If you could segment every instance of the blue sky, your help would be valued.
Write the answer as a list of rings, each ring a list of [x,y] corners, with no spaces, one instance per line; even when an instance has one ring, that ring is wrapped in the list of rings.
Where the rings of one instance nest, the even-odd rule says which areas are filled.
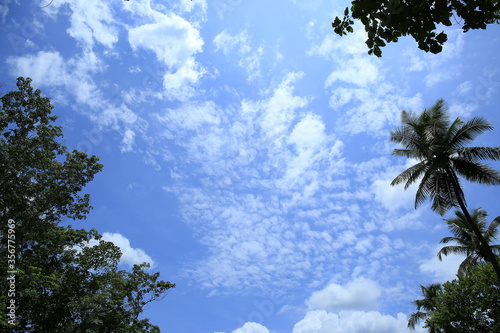
[[[412,163],[390,156],[395,146],[388,142],[388,132],[398,125],[401,109],[419,111],[444,97],[454,117],[485,116],[498,129],[480,136],[474,143],[479,146],[498,146],[500,129],[500,26],[463,34],[457,25],[446,30],[449,38],[442,53],[434,55],[421,52],[413,40],[405,38],[383,49],[383,58],[367,56],[364,31],[359,25],[354,34],[340,38],[332,32],[331,22],[349,3],[345,1],[319,1],[308,3],[286,0],[273,2],[232,0],[130,1],[3,0],[0,6],[1,39],[0,64],[4,93],[15,88],[15,77],[28,76],[52,101],[68,147],[100,156],[105,168],[88,187],[94,209],[86,221],[73,223],[75,227],[97,228],[108,239],[119,245],[124,253],[122,267],[145,261],[151,262],[162,278],[178,284],[163,301],[152,304],[144,314],[165,333],[239,333],[406,332],[407,316],[415,310],[410,301],[420,298],[420,285],[452,279],[462,258],[453,256],[438,262],[439,239],[449,235],[441,217],[431,212],[427,204],[416,210],[413,204],[415,188],[390,187],[391,180]],[[484,207],[492,219],[500,214],[497,188],[463,183],[470,208]]]

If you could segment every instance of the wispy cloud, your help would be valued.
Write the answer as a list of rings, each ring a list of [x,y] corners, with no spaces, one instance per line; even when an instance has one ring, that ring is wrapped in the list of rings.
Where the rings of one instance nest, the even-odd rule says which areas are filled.
[[[374,230],[383,226],[387,230],[414,228],[413,224],[394,219],[389,228],[388,218],[364,213],[377,204],[374,199],[383,201],[386,189],[382,184],[366,181],[387,169],[389,162],[375,164],[370,168],[349,164],[344,158],[344,143],[327,130],[323,118],[307,110],[310,100],[295,93],[295,84],[303,78],[301,73],[290,73],[268,89],[261,99],[244,99],[237,105],[223,108],[211,102],[186,103],[182,108],[168,109],[155,115],[163,127],[159,140],[168,140],[171,149],[160,154],[168,157],[170,169],[175,170],[174,184],[165,188],[178,196],[184,220],[191,225],[199,240],[206,248],[208,255],[201,260],[189,263],[188,275],[212,293],[257,292],[272,289],[282,291],[304,283],[312,286],[336,274],[354,270],[355,274],[375,275],[397,258],[389,259],[393,250],[400,247],[400,241],[390,239],[384,235],[368,235]],[[191,179],[200,179],[202,186],[192,185]]]
[[[248,80],[251,81],[261,76],[261,61],[263,54],[263,48],[259,47],[254,50],[251,45],[251,40],[246,31],[243,31],[235,35],[233,35],[224,30],[215,37],[213,41],[216,46],[216,51],[220,50],[228,57],[233,54],[236,54],[239,58],[237,63],[239,67],[246,69],[248,76]]]
[[[362,133],[378,136],[386,135],[388,126],[393,126],[397,124],[400,110],[406,108],[421,107],[423,98],[418,94],[412,97],[405,97],[405,88],[390,83],[385,76],[386,71],[382,62],[375,58],[366,54],[366,46],[364,42],[366,38],[366,34],[360,26],[353,33],[341,38],[328,35],[318,42],[314,42],[307,54],[312,57],[319,57],[331,60],[333,69],[325,79],[324,87],[330,92],[329,106],[336,111],[342,111],[337,122],[337,127],[342,131],[352,135]]]

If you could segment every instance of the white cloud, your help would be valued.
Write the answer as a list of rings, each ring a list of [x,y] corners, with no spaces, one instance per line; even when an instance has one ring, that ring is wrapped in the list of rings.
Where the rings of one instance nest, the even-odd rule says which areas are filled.
[[[187,103],[179,108],[165,110],[162,114],[157,114],[157,119],[166,123],[170,123],[172,127],[179,131],[186,133],[185,131],[196,131],[200,130],[205,126],[212,126],[216,127],[220,124],[221,120],[218,114],[220,110],[218,108],[214,103],[208,102],[204,103]],[[178,134],[170,133],[166,135],[170,138]]]
[[[309,55],[317,55],[328,58],[341,60],[340,54],[346,54],[348,57],[364,55],[367,53],[367,48],[365,42],[367,38],[367,35],[360,23],[355,22],[354,33],[341,37],[333,34],[328,34],[319,44],[313,45],[307,53]]]
[[[353,84],[359,87],[366,87],[380,80],[380,75],[378,65],[379,61],[372,56],[368,56],[365,42],[366,38],[366,34],[361,26],[357,23],[353,33],[342,37],[334,36],[330,34],[325,37],[320,44],[315,45],[306,53],[311,56],[320,56],[331,59],[336,63],[334,70],[330,73],[325,81],[325,88],[336,86],[336,82]]]
[[[262,129],[267,137],[276,140],[284,137],[296,116],[296,110],[304,107],[308,104],[308,100],[305,98],[293,95],[294,88],[293,83],[304,74],[299,73],[290,73],[285,78],[274,90],[271,97],[264,106],[264,113],[262,117],[261,124]]]
[[[465,102],[465,103],[456,102],[449,104],[449,111],[452,116],[461,117],[462,119],[467,118],[475,111],[479,108],[479,104],[475,102],[469,103]]]
[[[340,64],[340,68],[333,71],[327,78],[325,84],[326,88],[333,86],[336,81],[340,81],[353,84],[362,87],[366,87],[367,85],[375,83],[379,78],[379,71],[372,58],[365,56],[344,61]]]
[[[455,27],[444,29],[448,36],[448,41],[444,44],[442,52],[437,54],[427,53],[416,49],[416,44],[412,44],[410,49],[404,51],[403,53],[409,60],[409,65],[404,68],[411,72],[420,72],[427,73],[424,78],[424,81],[427,87],[432,87],[442,82],[451,80],[460,76],[462,71],[460,67],[458,67],[452,63],[452,60],[462,56],[463,50],[465,43],[464,35],[460,29]]]
[[[132,151],[135,144],[135,139],[134,141],[135,136],[135,132],[129,129],[125,131],[122,141],[122,146],[121,144],[120,150],[123,152],[128,152]]]
[[[444,81],[459,77],[460,69],[456,69],[452,72],[446,71],[431,71],[431,73],[427,74],[424,79],[427,87],[431,87],[435,85]]]
[[[164,14],[155,12],[150,16],[154,18],[155,22],[136,27],[129,30],[129,43],[134,50],[143,49],[150,50],[155,54],[157,59],[168,67],[168,71],[164,74],[163,81],[163,85],[166,90],[168,99],[176,99],[185,100],[194,94],[194,90],[191,86],[195,85],[206,72],[195,60],[194,55],[202,51],[203,41],[197,29],[190,23],[184,19],[172,13]]]
[[[356,311],[342,311],[339,313],[332,313],[322,310],[308,311],[306,316],[294,326],[293,333],[386,333],[392,333],[411,332],[407,327],[407,317],[400,313],[395,317],[389,315],[385,315],[375,311],[366,312]],[[425,332],[425,330],[417,326],[415,332]]]
[[[169,67],[179,67],[183,64],[194,54],[202,51],[203,42],[198,31],[188,22],[179,16],[172,14],[166,14],[158,17],[157,22],[143,25],[133,28],[129,30],[129,42],[133,49],[143,48],[154,52],[158,60],[164,63]]]
[[[215,37],[213,41],[216,46],[216,51],[222,50],[223,53],[227,55],[235,48],[241,53],[245,53],[251,50],[250,49],[247,32],[243,31],[236,35],[232,35],[224,30]]]
[[[264,326],[258,323],[252,322],[247,322],[241,327],[231,332],[234,333],[269,333],[269,330]]]
[[[412,48],[409,49],[403,52],[403,56],[408,57],[409,59],[410,65],[406,67],[407,70],[411,72],[419,72],[424,70],[426,66],[426,61],[418,56],[421,54],[421,51],[416,49],[412,47]]]
[[[387,126],[393,126],[398,124],[398,117],[401,109],[406,109],[421,105],[421,96],[417,94],[413,97],[404,97],[404,87],[398,87],[385,80],[385,71],[382,66],[382,62],[372,56],[366,55],[365,32],[359,32],[362,28],[338,40],[331,36],[326,36],[320,44],[312,47],[308,54],[312,56],[318,55],[332,60],[335,64],[332,71],[325,80],[324,87],[331,90],[331,96],[329,102],[330,107],[336,111],[341,112],[336,125],[340,129],[350,134],[366,133],[377,136],[385,136],[387,132]]]
[[[102,65],[92,52],[85,52],[80,57],[76,57],[66,60],[57,52],[51,52],[41,51],[34,55],[30,55],[8,58],[7,62],[11,67],[10,71],[13,76],[20,76],[31,77],[37,86],[41,86],[58,87],[63,86],[69,90],[78,103],[86,104],[94,108],[99,107],[102,103],[98,89],[92,80],[90,74],[98,72],[102,69]],[[56,91],[55,99],[59,99],[67,100],[63,93]]]
[[[11,66],[10,71],[11,75],[15,77],[21,76],[33,78],[33,86],[42,88],[46,87],[53,88],[48,92],[44,92],[52,98],[54,104],[74,104],[73,100],[79,105],[87,106],[85,113],[98,125],[104,127],[110,127],[117,130],[124,123],[127,127],[141,123],[139,117],[131,109],[121,101],[106,100],[103,93],[92,79],[92,75],[104,71],[104,66],[102,62],[93,51],[85,51],[80,55],[65,60],[58,52],[41,51],[35,54],[8,58],[7,63]],[[130,136],[123,139],[130,140]]]
[[[403,184],[391,186],[391,183],[397,175],[416,163],[415,161],[407,161],[406,165],[402,167],[399,165],[386,165],[386,170],[381,174],[375,176],[375,179],[372,184],[372,189],[375,196],[375,200],[380,203],[386,209],[393,212],[401,208],[408,210],[410,208],[414,207],[415,195],[418,185],[418,181],[405,190]]]
[[[195,62],[194,58],[189,58],[182,67],[178,68],[175,72],[169,72],[164,75],[163,80],[163,85],[167,91],[169,98],[176,98],[183,101],[194,95],[195,91],[193,87],[206,72],[199,64]]]
[[[129,266],[133,266],[134,264],[149,263],[152,267],[156,266],[154,260],[143,250],[139,248],[135,248],[131,247],[130,241],[122,235],[118,233],[110,233],[106,232],[102,234],[102,239],[113,243],[120,248],[121,252],[122,252],[121,263]]]
[[[48,16],[44,16],[40,19],[46,21],[47,17],[54,18],[62,8],[69,8],[69,11],[64,10],[63,15],[65,18],[69,17],[70,27],[66,30],[69,36],[75,39],[86,51],[90,51],[96,42],[111,50],[118,40],[118,22],[115,21],[115,15],[110,3],[97,0],[81,1],[62,0],[56,1],[47,0],[42,2],[40,7],[43,8],[43,13]],[[45,24],[41,21],[36,20],[32,23],[43,29]]]
[[[321,56],[333,61],[334,65],[332,71],[325,80],[324,87],[331,90],[331,95],[329,103],[330,107],[340,113],[336,126],[341,130],[350,134],[366,133],[375,136],[387,136],[387,126],[393,126],[398,124],[398,117],[400,110],[420,106],[422,97],[418,94],[412,97],[405,97],[405,86],[397,86],[387,81],[385,75],[387,69],[383,67],[383,62],[375,57],[367,55],[366,38],[366,33],[360,24],[355,24],[354,33],[341,37],[331,35],[325,36],[321,42],[311,47],[307,54],[311,56]]]
[[[342,130],[350,134],[367,133],[379,137],[387,135],[387,126],[399,126],[399,115],[401,110],[406,109],[419,109],[422,103],[422,96],[418,94],[412,97],[406,97],[400,92],[396,90],[400,89],[387,82],[376,81],[376,83],[364,88],[348,88],[334,89],[330,98],[330,107],[337,111],[343,110],[337,125]]]
[[[297,322],[293,328],[292,333],[391,333],[412,332],[423,333],[428,331],[417,324],[414,331],[407,328],[408,320],[407,314],[399,313],[392,315],[384,314],[378,311],[369,310],[375,306],[382,292],[382,288],[375,281],[359,277],[342,286],[332,283],[320,291],[314,292],[306,302],[308,308],[303,319]],[[253,323],[246,323],[243,327],[232,333],[264,333],[269,331],[266,327]],[[386,290],[390,292],[390,287]]]
[[[325,126],[320,117],[316,115],[311,114],[307,114],[300,122],[296,124],[291,133],[288,139],[289,142],[295,144],[298,150],[302,152],[305,151],[316,150],[322,146],[326,140]]]
[[[109,48],[111,48],[118,40],[118,30],[115,26],[112,10],[107,2],[96,0],[88,1],[67,1],[72,11],[70,18],[71,26],[67,31],[70,36],[82,43],[87,47],[92,47],[95,41]]]
[[[471,94],[473,90],[473,82],[468,80],[463,82],[457,86],[456,90],[459,95],[463,96]]]
[[[341,285],[333,283],[330,284],[322,290],[313,292],[313,293],[306,303],[310,309],[320,309],[334,312],[342,310],[360,310],[372,308],[376,305],[376,301],[382,293],[380,286],[375,281],[361,277],[359,277],[344,285]]]
[[[263,49],[261,46],[254,51],[251,46],[251,41],[246,31],[243,31],[236,35],[232,35],[224,30],[215,37],[213,41],[216,46],[216,51],[222,50],[223,53],[228,57],[233,51],[239,56],[238,65],[240,67],[246,69],[248,75],[248,80],[250,81],[261,76],[261,61],[263,54]]]
[[[120,263],[131,267],[135,264],[149,263],[152,269],[156,265],[155,261],[140,248],[132,248],[130,242],[126,237],[121,234],[117,233],[112,233],[104,232],[102,235],[102,240],[105,241],[111,242],[120,248],[122,255]],[[92,247],[98,244],[98,240],[92,239],[85,246]],[[80,246],[71,247],[79,252],[82,250]]]
[[[421,263],[419,267],[421,272],[425,273],[431,276],[434,282],[441,283],[455,279],[461,262],[466,258],[462,255],[451,254],[447,256],[443,256],[441,261],[438,260],[437,254],[442,247],[446,245],[439,245],[434,247],[429,255],[428,259],[421,260]],[[446,244],[449,245],[454,245],[452,244]]]
[[[44,82],[49,85],[62,85],[68,78],[66,64],[61,55],[57,52],[47,52],[41,51],[34,55],[29,55],[21,57],[10,57],[7,61],[11,67],[12,65],[11,73],[15,76],[30,76],[34,81]]]

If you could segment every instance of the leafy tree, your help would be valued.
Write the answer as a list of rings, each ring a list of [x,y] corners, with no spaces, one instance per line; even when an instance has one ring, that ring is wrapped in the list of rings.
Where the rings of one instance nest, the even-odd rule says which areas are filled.
[[[458,245],[452,245],[443,247],[438,253],[439,260],[442,260],[442,255],[446,256],[449,254],[462,254],[466,256],[465,260],[460,265],[458,275],[463,277],[470,267],[480,265],[485,259],[479,251],[480,243],[473,231],[469,226],[465,217],[460,211],[455,211],[455,218],[445,220],[454,237],[446,237],[441,240],[441,243],[446,244],[450,242],[454,242]],[[480,231],[487,243],[491,244],[498,232],[498,226],[500,223],[500,217],[495,218],[487,228],[486,225],[486,219],[487,213],[481,209],[474,209],[471,215],[471,219]],[[500,254],[500,245],[489,245],[495,255]]]
[[[436,299],[438,294],[442,288],[441,284],[432,284],[428,286],[420,286],[422,294],[424,298],[420,300],[416,300],[412,302],[416,305],[417,311],[411,314],[409,318],[408,324],[408,328],[414,330],[417,323],[421,321],[426,321],[432,317],[433,313],[436,309]],[[429,333],[439,333],[442,331],[433,326],[426,325],[422,326],[429,328]]]
[[[41,91],[32,89],[30,78],[18,78],[17,83],[18,90],[7,93],[0,100],[0,257],[0,269],[10,280],[3,276],[0,282],[0,327],[11,332],[112,332],[159,332],[158,327],[149,323],[148,319],[138,319],[145,305],[154,300],[161,299],[174,284],[159,280],[159,273],[150,274],[145,264],[133,267],[132,273],[117,269],[121,254],[119,248],[110,242],[103,241],[96,230],[73,229],[70,225],[60,225],[70,219],[84,219],[91,208],[88,194],[81,194],[82,189],[102,168],[98,158],[75,150],[71,152],[58,141],[63,137],[61,127],[53,124],[58,117],[51,115],[53,107],[49,98],[41,96]],[[15,301],[15,318],[6,316],[6,301]],[[10,289],[10,281],[15,281],[15,298],[6,299]],[[15,319],[15,325],[10,324],[9,319]]]
[[[404,184],[405,189],[415,182],[420,181],[415,200],[415,208],[429,198],[432,202],[431,208],[442,216],[452,207],[459,207],[462,211],[469,226],[479,241],[479,252],[483,258],[492,263],[500,280],[500,268],[497,259],[478,227],[473,221],[466,207],[466,201],[458,176],[462,176],[467,180],[492,185],[500,185],[500,172],[482,163],[483,160],[500,160],[500,147],[466,147],[467,143],[475,139],[480,134],[493,128],[483,117],[476,117],[466,122],[459,118],[451,122],[443,100],[438,100],[436,104],[418,114],[402,111],[401,116],[402,126],[390,132],[390,141],[400,144],[407,149],[394,149],[393,155],[416,159],[417,163],[401,173],[392,181],[391,185]]]
[[[486,29],[488,24],[499,23],[500,19],[500,2],[496,0],[474,0],[470,1],[456,0],[353,0],[351,8],[345,8],[343,20],[337,16],[332,24],[335,32],[341,36],[353,31],[354,19],[360,20],[368,34],[367,45],[369,49],[368,53],[380,57],[382,53],[381,48],[391,42],[397,42],[400,37],[411,35],[418,44],[419,48],[427,52],[440,53],[444,44],[447,40],[447,35],[443,31],[439,32],[438,25],[451,26],[454,21],[461,26],[464,32],[474,29]]]
[[[480,332],[489,333],[500,332],[500,285],[491,264],[485,264],[479,267],[473,267],[465,277],[444,283],[442,291],[440,291],[435,299],[435,309],[426,321],[426,325],[440,329],[445,332],[460,333]]]

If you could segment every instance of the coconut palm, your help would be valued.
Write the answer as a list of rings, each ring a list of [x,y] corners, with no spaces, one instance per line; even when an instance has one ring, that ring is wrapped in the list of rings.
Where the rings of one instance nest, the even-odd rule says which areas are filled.
[[[488,121],[481,117],[475,117],[466,122],[458,117],[451,123],[444,100],[439,100],[429,109],[425,109],[419,114],[402,111],[401,118],[402,126],[392,131],[390,135],[390,141],[401,144],[406,149],[394,149],[393,154],[399,156],[415,159],[417,163],[401,173],[392,181],[391,185],[404,184],[405,189],[415,182],[420,181],[415,200],[415,208],[429,198],[432,202],[431,208],[442,216],[452,207],[459,207],[462,211],[467,222],[479,240],[479,251],[486,260],[492,263],[500,280],[500,267],[494,255],[480,231],[473,222],[466,208],[466,201],[460,183],[459,176],[471,181],[491,185],[500,185],[500,173],[496,170],[481,162],[485,160],[500,160],[500,147],[465,147],[467,143],[473,140],[480,134],[493,128]]]
[[[462,277],[466,274],[468,267],[477,266],[485,259],[479,250],[480,246],[480,242],[473,231],[469,226],[463,213],[459,211],[455,211],[456,218],[446,219],[445,220],[454,237],[446,237],[442,239],[440,243],[445,244],[453,242],[457,245],[444,246],[438,253],[438,257],[441,261],[443,256],[450,254],[462,254],[466,256],[465,260],[459,265],[458,275]],[[498,227],[500,223],[500,216],[493,220],[487,228],[486,221],[487,212],[479,208],[472,211],[471,217],[473,222],[479,229],[487,243],[491,244],[496,237],[498,231]],[[500,245],[488,245],[495,255],[500,254]]]
[[[436,304],[435,300],[438,294],[442,289],[441,284],[432,284],[426,287],[421,285],[420,286],[424,298],[420,300],[411,301],[417,306],[417,312],[411,314],[408,321],[408,328],[415,330],[415,325],[420,321],[424,321],[428,319],[432,316],[432,311],[436,310]],[[430,333],[439,333],[442,331],[433,327],[428,327]]]

